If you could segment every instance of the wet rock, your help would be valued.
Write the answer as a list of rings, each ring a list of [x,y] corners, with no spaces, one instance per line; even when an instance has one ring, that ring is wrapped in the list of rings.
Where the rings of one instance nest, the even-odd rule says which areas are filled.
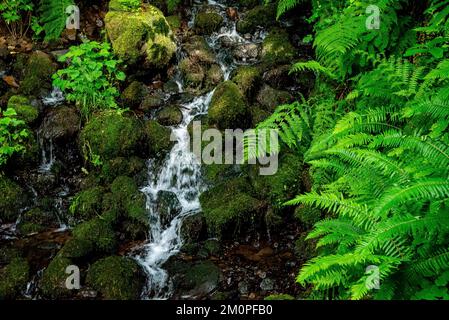
[[[142,83],[137,81],[133,81],[123,92],[121,95],[121,100],[124,107],[132,109],[137,109],[135,108],[139,107],[145,96],[147,92],[147,90],[146,86]]]
[[[67,275],[65,271],[67,267],[73,264],[71,260],[60,256],[56,256],[50,263],[43,273],[40,286],[42,294],[48,298],[55,299],[59,299],[68,298],[72,294],[71,290],[67,289],[66,284]]]
[[[173,105],[164,108],[157,113],[156,116],[157,120],[161,125],[168,126],[174,126],[178,125],[182,122],[183,118],[183,115],[179,107]]]
[[[261,71],[257,67],[251,66],[240,66],[235,72],[232,78],[232,81],[237,84],[238,87],[245,97],[250,101],[254,96],[259,89],[261,84],[262,76]]]
[[[135,10],[124,7],[119,0],[114,0],[109,3],[109,11],[105,18],[105,24],[108,35],[112,43],[113,49],[116,55],[128,63],[133,64],[143,58],[149,66],[158,67],[164,67],[170,61],[176,50],[176,44],[171,29],[162,12],[155,7],[147,4],[143,4]]]
[[[195,20],[194,25],[194,29],[196,33],[200,34],[209,35],[219,30],[224,21],[223,17],[212,8],[205,8],[198,13]]]
[[[17,112],[17,117],[23,121],[28,124],[32,124],[37,119],[39,115],[38,108],[32,105],[30,100],[24,96],[15,95],[10,98],[8,102],[8,108],[12,108]]]
[[[159,108],[164,104],[164,100],[162,94],[158,93],[152,93],[146,95],[140,105],[139,109],[148,114],[155,110]]]
[[[140,265],[133,259],[125,257],[111,256],[96,262],[89,268],[86,281],[90,285],[101,294],[102,298],[110,300],[134,300],[139,299],[141,293],[145,282],[145,278],[144,273]]]
[[[57,218],[53,213],[43,211],[39,208],[35,208],[30,210],[23,214],[18,225],[18,230],[24,235],[43,231],[47,229],[56,228],[60,225],[59,224]]]
[[[281,89],[290,88],[296,86],[297,84],[294,77],[289,74],[292,65],[282,65],[269,70],[263,75],[263,80],[271,86],[277,89]]]
[[[270,278],[266,278],[261,281],[260,286],[261,290],[266,291],[270,291],[274,290],[275,286],[275,282],[271,279]]]
[[[175,193],[168,191],[159,191],[157,194],[157,210],[160,214],[161,224],[165,226],[169,224],[174,217],[178,215],[182,211],[182,207]]]
[[[183,224],[181,228],[181,235],[183,240],[185,244],[197,243],[201,240],[205,233],[205,222],[201,212],[188,217],[184,219]]]
[[[88,220],[97,216],[101,215],[102,211],[102,203],[103,195],[105,192],[104,188],[98,186],[80,192],[76,195],[72,201],[70,208],[70,213],[74,215],[78,219]]]
[[[241,92],[236,84],[230,81],[226,81],[219,85],[214,92],[209,109],[209,123],[216,126],[220,129],[234,129],[239,128],[244,129],[248,128],[250,121],[250,116],[249,109]]]
[[[55,143],[65,142],[69,142],[76,136],[79,131],[80,127],[80,118],[78,114],[75,109],[69,107],[63,106],[54,108],[46,115],[42,123],[40,130],[42,135],[45,140],[51,141]]]
[[[277,90],[267,85],[264,85],[258,94],[256,98],[257,102],[266,110],[272,112],[276,109],[276,107],[283,104],[287,104],[293,102],[294,98],[288,91]]]
[[[268,36],[264,39],[262,47],[262,61],[266,66],[271,67],[275,67],[281,65],[288,64],[293,62],[296,56],[296,50],[291,43],[289,38],[289,34],[285,30],[281,29],[273,29]]]
[[[29,56],[28,60],[24,64],[20,60],[18,66],[16,63],[15,68],[21,76],[20,88],[19,90],[22,94],[27,95],[40,96],[44,94],[52,88],[52,76],[56,71],[56,66],[49,55],[40,51],[36,51]]]
[[[25,259],[18,257],[14,257],[6,267],[0,269],[0,300],[13,299],[20,293],[20,291],[25,289],[28,280],[29,272],[29,267],[27,262]]]
[[[117,177],[122,176],[126,176],[133,177],[138,183],[143,182],[146,178],[146,167],[145,160],[135,156],[129,158],[119,157],[106,161],[103,165],[101,169],[102,173],[102,177],[106,183],[112,183]]]
[[[154,120],[149,120],[145,125],[145,129],[148,153],[151,158],[158,159],[164,158],[169,152],[173,148],[174,142],[170,140],[171,134],[171,129],[163,126]]]
[[[170,15],[172,16],[167,16],[166,19],[171,28],[174,33],[178,32],[181,27],[181,18],[177,15]]]
[[[10,179],[3,175],[4,176],[0,176],[0,221],[4,223],[5,222],[12,222],[16,220],[19,215],[21,208],[25,205],[26,201],[26,196],[24,190],[16,183]]]
[[[142,138],[142,127],[138,120],[132,117],[127,117],[119,114],[113,111],[108,111],[93,116],[81,132],[80,139],[81,145],[85,158],[90,159],[92,155],[98,155],[102,161],[115,158],[121,156],[133,156],[138,149]]]
[[[260,44],[252,43],[249,43],[245,44],[241,44],[236,46],[233,50],[233,55],[235,60],[239,62],[244,62],[244,63],[257,61],[256,60],[258,59],[261,52],[261,48]]]
[[[247,11],[237,24],[237,31],[242,34],[249,33],[253,33],[259,27],[268,28],[276,24],[276,13],[277,7],[276,3],[271,3],[267,5],[260,5],[254,8]]]

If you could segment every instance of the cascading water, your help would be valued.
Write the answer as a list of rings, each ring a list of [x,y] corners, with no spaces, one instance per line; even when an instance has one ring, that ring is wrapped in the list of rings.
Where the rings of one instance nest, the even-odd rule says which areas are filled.
[[[181,124],[172,128],[172,138],[176,143],[162,166],[158,166],[154,161],[148,161],[148,168],[149,176],[148,185],[141,190],[147,196],[147,207],[150,221],[149,242],[145,244],[140,254],[134,258],[146,269],[148,277],[148,283],[142,295],[143,299],[168,299],[171,294],[171,283],[167,272],[161,267],[172,256],[178,253],[183,244],[181,233],[182,222],[185,218],[200,211],[199,196],[204,189],[201,174],[201,166],[195,155],[191,152],[188,126],[195,117],[202,114],[206,114],[214,92],[213,90],[202,96],[197,97],[190,103],[182,105],[183,119]],[[213,5],[225,19],[225,26],[217,33],[206,39],[208,43],[217,53],[218,62],[222,69],[224,76],[224,80],[228,80],[232,71],[237,64],[227,56],[226,51],[221,48],[222,43],[221,38],[225,37],[234,44],[248,43],[252,41],[245,39],[237,33],[235,21],[231,21],[227,18],[225,5],[210,0],[208,5]],[[167,224],[162,223],[157,203],[158,195],[162,190],[174,193],[178,197],[182,210]],[[199,6],[194,6],[192,13],[193,17],[189,24],[193,24]],[[179,85],[179,91],[183,92],[182,81],[176,81]],[[182,55],[178,53],[178,61]],[[255,40],[260,41],[261,37]]]

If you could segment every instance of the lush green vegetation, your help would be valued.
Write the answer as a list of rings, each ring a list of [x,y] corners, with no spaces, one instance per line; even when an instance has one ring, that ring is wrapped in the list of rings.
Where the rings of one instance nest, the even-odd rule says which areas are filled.
[[[436,0],[418,4],[414,1],[389,0],[385,1],[312,1],[313,12],[310,22],[314,23],[314,47],[317,61],[299,62],[292,67],[291,73],[299,73],[310,70],[316,73],[317,79],[312,96],[307,100],[279,107],[270,118],[259,124],[258,128],[278,128],[285,147],[297,150],[309,165],[313,183],[312,192],[300,195],[285,204],[320,208],[327,217],[315,224],[307,239],[317,239],[316,257],[307,262],[300,271],[297,280],[302,285],[312,285],[314,298],[351,299],[447,299],[449,295],[449,215],[449,105],[448,101],[449,57],[447,53],[449,25],[449,1]],[[366,18],[365,9],[373,3],[380,8],[380,28],[371,30],[365,27]],[[372,265],[378,267],[381,285],[378,290],[366,284],[370,276],[367,267]],[[299,1],[280,1],[278,16],[301,2]],[[413,19],[410,15],[411,10],[417,16],[426,14],[423,21]]]
[[[24,145],[24,141],[28,136],[29,133],[25,127],[25,122],[22,120],[17,118],[17,112],[12,108],[8,108],[7,110],[3,111],[0,110],[0,167],[4,165],[7,161],[14,153],[18,153],[24,151],[25,147]]]

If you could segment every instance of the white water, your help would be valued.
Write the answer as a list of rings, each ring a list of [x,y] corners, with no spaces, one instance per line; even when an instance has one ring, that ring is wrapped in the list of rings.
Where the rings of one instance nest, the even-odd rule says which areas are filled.
[[[153,161],[148,161],[148,171],[149,175],[148,184],[141,191],[146,195],[147,201],[146,206],[148,211],[150,224],[149,237],[149,242],[144,245],[142,252],[134,258],[144,267],[148,277],[148,283],[142,294],[142,299],[167,299],[171,296],[172,288],[168,273],[162,267],[169,258],[178,253],[183,244],[181,233],[182,224],[185,218],[200,211],[199,195],[203,192],[205,187],[202,182],[200,163],[190,149],[190,139],[188,133],[188,125],[197,115],[206,114],[213,94],[214,90],[207,94],[197,97],[190,103],[182,105],[183,121],[180,125],[172,128],[172,138],[176,143],[164,163],[160,167]],[[226,16],[226,6],[214,1],[209,1],[209,5],[215,5],[225,19],[226,25],[220,32],[214,34],[206,39],[208,43],[217,53],[217,63],[221,66],[224,76],[224,80],[228,80],[232,71],[236,67],[232,59],[227,59],[226,53],[220,46],[220,38],[228,37],[236,44],[250,42],[237,34],[235,22],[229,21]],[[157,196],[160,191],[171,191],[177,196],[182,208],[181,212],[170,221],[169,225],[163,225],[158,211]],[[177,81],[179,88],[179,92],[183,92],[182,81]],[[198,6],[192,12],[195,17]],[[178,53],[178,60],[182,57],[182,53]],[[189,24],[193,25],[194,17]]]

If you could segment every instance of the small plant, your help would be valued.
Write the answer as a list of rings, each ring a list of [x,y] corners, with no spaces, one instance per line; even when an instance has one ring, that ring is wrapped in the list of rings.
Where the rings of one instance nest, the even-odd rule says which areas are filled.
[[[0,111],[0,167],[4,165],[13,154],[16,153],[22,152],[25,148],[23,144],[24,140],[28,137],[29,133],[24,127],[25,122],[16,118],[17,114],[13,108],[9,108],[5,111]]]
[[[30,0],[3,0],[0,4],[0,15],[6,26],[10,34],[15,38],[21,39],[26,33],[29,29],[31,25],[32,17],[32,13],[34,6],[33,2]]]
[[[136,11],[140,9],[141,4],[141,0],[120,0],[120,4],[124,7],[131,11]]]
[[[80,108],[82,114],[87,120],[94,110],[105,109],[119,109],[115,99],[120,94],[115,86],[117,82],[125,80],[125,73],[119,70],[120,60],[115,59],[112,53],[110,44],[91,41],[80,45],[71,47],[68,53],[60,57],[59,61],[68,63],[67,68],[58,71],[53,77],[53,84],[64,92],[68,101],[75,102]]]

